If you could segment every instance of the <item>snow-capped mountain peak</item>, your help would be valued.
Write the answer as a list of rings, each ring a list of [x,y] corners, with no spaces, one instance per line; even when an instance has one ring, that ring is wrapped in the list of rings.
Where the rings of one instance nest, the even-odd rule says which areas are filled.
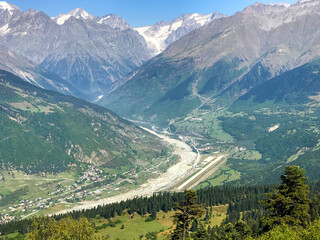
[[[91,19],[91,21],[94,17],[86,12],[84,9],[80,8],[77,8],[69,12],[70,15],[76,18]]]
[[[192,14],[185,14],[169,22],[161,21],[152,26],[152,25],[142,27],[134,28],[140,35],[144,37],[147,43],[148,47],[151,51],[153,55],[157,55],[163,51],[172,43],[190,32],[195,29],[203,26],[220,17],[225,17],[221,14],[217,12],[211,14],[205,15],[196,13]]]
[[[93,20],[94,18],[94,16],[87,13],[84,9],[80,8],[75,8],[77,9],[72,10],[68,13],[66,14],[62,14],[54,18],[53,19],[58,23],[56,24],[62,25],[71,17],[77,18],[78,19]]]
[[[118,15],[113,14],[109,14],[101,18],[96,22],[99,24],[103,24],[107,25],[112,28],[117,29],[123,30],[126,29],[130,28],[130,26],[123,18],[118,16]]]
[[[10,4],[9,3],[4,1],[0,1],[0,10],[7,10],[11,16],[15,10],[20,10],[17,6]]]

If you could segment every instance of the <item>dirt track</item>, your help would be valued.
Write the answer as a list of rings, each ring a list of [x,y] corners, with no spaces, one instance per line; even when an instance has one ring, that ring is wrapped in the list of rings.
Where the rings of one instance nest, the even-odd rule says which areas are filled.
[[[179,155],[181,159],[176,165],[172,166],[163,174],[157,178],[151,179],[146,183],[142,185],[137,189],[108,198],[102,199],[95,201],[91,201],[83,202],[81,205],[77,206],[57,212],[56,214],[60,214],[69,212],[75,210],[89,209],[95,207],[99,205],[107,204],[124,200],[131,199],[137,196],[151,196],[155,192],[156,192],[168,189],[176,184],[180,180],[188,174],[190,170],[192,170],[194,163],[200,158],[199,154],[194,153],[189,145],[182,141],[170,138],[167,136],[158,134],[151,130],[144,128],[146,130],[159,137],[164,141],[174,146],[174,154]]]

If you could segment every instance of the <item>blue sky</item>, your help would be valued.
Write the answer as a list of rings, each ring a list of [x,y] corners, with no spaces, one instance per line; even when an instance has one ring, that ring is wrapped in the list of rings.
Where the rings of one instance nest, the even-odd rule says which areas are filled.
[[[241,10],[247,6],[256,2],[256,0],[191,0],[53,0],[8,0],[8,2],[16,5],[23,10],[28,10],[30,7],[39,11],[43,11],[50,16],[56,16],[61,13],[66,13],[73,9],[80,7],[84,8],[89,13],[94,15],[101,16],[111,13],[117,14],[125,19],[133,27],[153,24],[162,20],[168,21],[184,13],[200,13],[207,14],[216,11],[229,15]],[[261,0],[260,3],[274,3],[279,1],[266,0]],[[295,0],[279,0],[282,2],[291,3],[295,2]]]

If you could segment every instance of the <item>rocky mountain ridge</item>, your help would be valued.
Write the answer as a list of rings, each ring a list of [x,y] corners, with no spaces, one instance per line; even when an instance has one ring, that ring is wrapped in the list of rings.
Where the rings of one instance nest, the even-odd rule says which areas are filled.
[[[312,0],[305,2],[298,2],[290,6],[284,5],[267,5],[256,3],[229,17],[219,18],[204,26],[193,31],[172,44],[163,52],[138,69],[125,84],[119,87],[101,100],[102,104],[125,116],[150,119],[150,121],[171,122],[177,118],[184,118],[195,109],[206,108],[215,110],[226,107],[253,87],[267,80],[284,72],[307,63],[320,56],[320,33],[315,22],[320,22],[320,0]]]
[[[121,18],[115,15],[109,15],[101,18],[90,15],[82,9],[77,9],[66,15],[61,15],[53,19],[44,13],[30,9],[24,12],[18,8],[5,2],[1,2],[0,21],[0,39],[3,45],[11,51],[30,60],[34,63],[66,80],[94,99],[103,92],[107,91],[113,83],[133,70],[148,60],[151,56],[146,46],[144,39],[135,31]]]
[[[224,16],[216,12],[208,15],[194,14],[186,14],[167,23],[161,22],[153,26],[149,26],[143,29],[149,29],[142,32],[132,28],[124,19],[114,14],[109,14],[102,17],[91,15],[82,8],[78,8],[56,17],[50,17],[44,13],[33,10],[21,11],[18,7],[6,2],[0,2],[0,40],[3,46],[15,54],[27,59],[44,71],[53,73],[75,87],[80,94],[74,96],[81,97],[86,96],[85,99],[93,101],[106,94],[119,80],[124,78],[156,54],[163,50],[170,44],[191,31],[218,18]],[[156,50],[149,42],[156,42]],[[164,33],[163,29],[169,30]],[[16,70],[12,72],[18,74]],[[57,87],[57,91],[62,90]]]

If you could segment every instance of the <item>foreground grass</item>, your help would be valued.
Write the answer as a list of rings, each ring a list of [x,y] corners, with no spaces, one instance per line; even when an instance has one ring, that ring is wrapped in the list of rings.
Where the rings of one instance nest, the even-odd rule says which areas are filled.
[[[145,234],[149,232],[156,232],[163,231],[169,228],[163,225],[157,220],[146,222],[147,217],[145,216],[141,217],[141,216],[135,213],[134,216],[127,214],[122,215],[124,216],[119,216],[112,219],[113,223],[119,221],[114,227],[106,226],[108,227],[96,231],[96,237],[108,237],[111,239],[139,239],[140,236]],[[109,223],[109,221],[103,218],[99,219],[94,219],[93,222],[96,226],[96,229],[103,225]]]
[[[136,213],[130,215],[126,213],[121,216],[117,216],[114,218],[110,219],[115,225],[114,227],[108,226],[109,220],[99,217],[92,220],[96,227],[96,237],[106,237],[110,239],[121,239],[119,240],[128,239],[146,239],[145,236],[148,232],[158,232],[158,239],[166,239],[170,233],[174,226],[173,221],[173,217],[174,213],[173,211],[165,213],[161,211],[157,215],[156,219],[152,221],[146,221],[148,218],[148,216],[141,216]],[[212,217],[209,222],[210,226],[214,226],[219,225],[225,220],[228,206],[226,205],[222,205],[220,206],[214,206],[212,209]]]

